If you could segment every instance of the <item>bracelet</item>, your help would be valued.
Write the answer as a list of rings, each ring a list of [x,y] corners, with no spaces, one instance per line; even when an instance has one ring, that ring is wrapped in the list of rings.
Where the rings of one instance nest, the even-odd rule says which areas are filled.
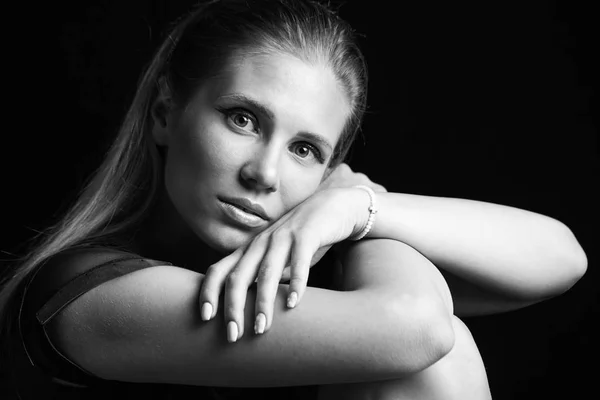
[[[367,223],[363,230],[354,238],[350,238],[350,240],[358,241],[363,238],[368,234],[372,227],[375,219],[375,215],[378,211],[376,204],[376,198],[375,193],[370,187],[362,185],[358,185],[353,188],[358,188],[366,191],[370,198],[369,215]]]

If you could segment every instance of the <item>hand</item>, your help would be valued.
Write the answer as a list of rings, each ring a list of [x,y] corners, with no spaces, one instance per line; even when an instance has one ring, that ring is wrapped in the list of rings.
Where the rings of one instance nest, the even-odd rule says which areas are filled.
[[[386,188],[383,186],[370,180],[370,179],[366,174],[355,172],[351,169],[349,165],[345,163],[342,163],[334,169],[320,185],[317,191],[325,190],[333,188],[350,188],[359,185],[364,185],[369,187],[376,192],[387,192]],[[288,282],[291,278],[291,268],[287,265],[283,270],[280,282]],[[328,246],[325,248],[321,248],[315,256],[317,259],[313,264],[317,262],[326,252],[332,246]]]
[[[368,216],[369,196],[364,190],[353,188],[329,188],[317,192],[282,217],[255,237],[247,244],[208,268],[200,293],[201,315],[204,321],[216,316],[220,295],[224,288],[224,316],[227,327],[227,337],[230,342],[236,342],[244,333],[244,310],[248,288],[257,280],[257,294],[255,306],[255,333],[264,333],[271,328],[275,299],[283,269],[286,265],[290,265],[290,275],[288,307],[292,308],[299,304],[306,287],[309,270],[332,245],[358,233],[364,225]]]

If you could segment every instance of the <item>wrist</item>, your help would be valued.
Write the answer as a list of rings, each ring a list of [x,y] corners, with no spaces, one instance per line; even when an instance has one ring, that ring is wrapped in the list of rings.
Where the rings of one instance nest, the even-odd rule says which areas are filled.
[[[365,237],[370,233],[375,222],[375,218],[378,211],[376,193],[370,188],[363,185],[358,185],[351,188],[354,192],[355,197],[361,200],[356,203],[360,205],[355,214],[356,217],[353,231],[349,238],[351,240],[359,240]]]

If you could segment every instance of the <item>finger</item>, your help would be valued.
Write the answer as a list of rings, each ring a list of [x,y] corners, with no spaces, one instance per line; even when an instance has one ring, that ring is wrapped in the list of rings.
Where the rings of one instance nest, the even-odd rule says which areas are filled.
[[[224,299],[224,317],[227,330],[227,338],[229,342],[234,342],[240,339],[244,333],[244,312],[248,289],[257,273],[261,261],[266,250],[266,244],[267,240],[263,235],[259,235],[252,241],[239,261],[229,274],[225,280]]]
[[[297,236],[293,245],[290,260],[290,276],[289,289],[287,301],[287,308],[295,308],[299,303],[306,289],[312,256],[315,252],[315,246],[308,239]]]
[[[290,268],[291,267],[287,266],[283,269],[282,274],[280,281],[281,282],[285,282],[289,281],[290,277]]]
[[[284,268],[288,260],[291,243],[292,243],[290,235],[286,233],[275,233],[271,238],[268,250],[262,261],[258,275],[257,288],[257,294],[255,308],[256,321],[255,322],[255,333],[260,334],[269,330],[273,322],[274,306],[280,279]]]
[[[225,257],[218,262],[210,266],[207,270],[201,286],[199,297],[199,302],[201,313],[201,320],[207,321],[213,318],[217,314],[220,294],[224,286],[225,280],[232,268],[233,269],[243,254],[244,249],[240,248],[231,254]]]

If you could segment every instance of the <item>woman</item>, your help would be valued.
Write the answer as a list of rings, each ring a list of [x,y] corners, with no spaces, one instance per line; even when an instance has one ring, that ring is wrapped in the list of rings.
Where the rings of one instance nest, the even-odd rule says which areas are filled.
[[[179,21],[157,52],[139,84],[137,93],[108,157],[71,211],[7,278],[2,289],[2,325],[12,347],[17,381],[36,375],[48,394],[97,396],[145,390],[161,398],[201,387],[318,387],[319,398],[490,398],[485,371],[472,337],[457,316],[495,313],[523,307],[567,291],[586,271],[586,256],[568,228],[554,219],[517,209],[473,201],[391,193],[342,163],[360,123],[366,100],[366,69],[350,28],[325,6],[307,1],[224,0],[205,3]],[[335,277],[328,287],[306,286],[311,266],[326,271]],[[332,251],[323,256],[332,245],[340,262],[334,270]],[[20,396],[26,396],[27,385],[20,385]]]

